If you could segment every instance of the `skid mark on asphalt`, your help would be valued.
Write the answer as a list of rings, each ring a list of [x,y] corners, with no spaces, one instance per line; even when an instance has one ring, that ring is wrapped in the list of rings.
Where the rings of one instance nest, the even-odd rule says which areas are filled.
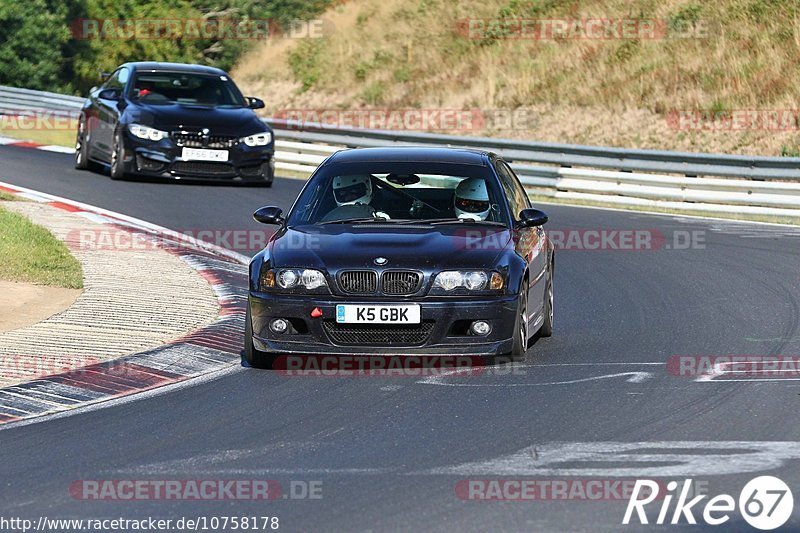
[[[489,367],[487,372],[471,382],[455,381],[464,377],[464,369],[458,369],[446,370],[437,375],[429,376],[417,381],[417,384],[453,387],[542,387],[570,385],[609,379],[625,378],[624,382],[636,384],[642,383],[653,378],[655,373],[640,370],[599,374],[568,379],[543,381],[539,379],[532,381],[520,381],[514,378],[527,377],[535,379],[534,374],[543,374],[537,371],[555,367],[573,366],[577,367],[628,366],[635,367],[639,365],[648,366],[665,366],[665,363],[647,363],[592,363],[538,364],[522,364],[518,363]],[[480,379],[487,377],[499,377],[500,381],[493,383]]]
[[[443,381],[446,376],[431,376],[417,382],[421,384],[438,385],[454,387],[529,387],[548,386],[567,385],[581,383],[598,380],[622,377],[628,376],[627,383],[640,383],[653,377],[653,374],[648,372],[624,372],[622,373],[609,374],[571,380],[546,382],[522,383],[448,383]]]

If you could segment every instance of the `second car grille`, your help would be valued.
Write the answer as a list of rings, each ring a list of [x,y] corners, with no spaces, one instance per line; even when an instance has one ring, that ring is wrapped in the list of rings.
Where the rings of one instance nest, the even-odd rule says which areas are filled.
[[[231,165],[222,163],[189,161],[180,161],[173,164],[171,168],[172,172],[184,176],[228,177],[235,176],[235,170]]]
[[[399,345],[416,345],[423,344],[428,338],[434,326],[434,322],[423,322],[419,324],[402,326],[381,324],[341,324],[330,321],[323,321],[323,328],[334,343],[345,345]]]
[[[382,289],[384,294],[391,295],[406,295],[415,293],[418,290],[421,278],[419,273],[411,271],[388,271],[383,273],[382,280]]]
[[[171,132],[170,137],[178,146],[183,146],[197,148],[211,148],[220,149],[231,148],[238,143],[238,138],[233,136],[217,135],[213,135],[205,136],[200,133],[192,132]]]
[[[376,292],[377,288],[377,275],[374,271],[345,271],[340,274],[338,278],[339,286],[342,291],[353,294],[367,294]]]

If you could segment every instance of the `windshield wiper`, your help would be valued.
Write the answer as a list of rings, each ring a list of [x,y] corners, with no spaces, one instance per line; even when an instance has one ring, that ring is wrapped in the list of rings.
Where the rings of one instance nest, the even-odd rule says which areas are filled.
[[[336,224],[347,224],[351,223],[354,224],[376,222],[390,222],[389,219],[370,217],[360,217],[356,218],[349,218],[337,220],[328,221],[320,222],[319,225]]]
[[[415,222],[422,224],[434,225],[455,224],[483,224],[505,226],[503,222],[484,220],[478,220],[467,218],[440,218],[436,219],[422,219]]]

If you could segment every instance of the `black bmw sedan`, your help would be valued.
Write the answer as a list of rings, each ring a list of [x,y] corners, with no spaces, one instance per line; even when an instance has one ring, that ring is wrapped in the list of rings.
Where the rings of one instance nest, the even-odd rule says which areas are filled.
[[[265,248],[252,259],[249,270],[249,297],[246,320],[245,358],[252,366],[268,367],[282,354],[432,355],[509,356],[523,359],[533,335],[552,335],[554,249],[542,227],[549,218],[531,206],[522,184],[507,163],[493,153],[469,150],[413,147],[353,149],[334,153],[318,167],[286,215],[278,207],[262,207],[253,216],[259,222],[279,226]]]
[[[109,166],[112,179],[140,176],[171,178],[206,178],[226,180],[245,180],[271,186],[274,176],[274,142],[272,130],[257,117],[253,110],[265,107],[259,98],[244,97],[226,72],[215,68],[188,64],[137,62],[120,65],[99,87],[92,88],[79,117],[75,154],[75,168],[87,169],[98,164]]]

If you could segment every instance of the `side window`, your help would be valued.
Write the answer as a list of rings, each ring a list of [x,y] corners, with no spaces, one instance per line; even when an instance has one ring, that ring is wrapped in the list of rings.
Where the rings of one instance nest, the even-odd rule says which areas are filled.
[[[102,85],[102,89],[115,89],[122,93],[128,80],[130,74],[127,68],[120,68],[112,74],[108,80]]]
[[[498,160],[495,164],[495,168],[500,178],[501,183],[509,202],[513,217],[515,220],[519,217],[519,213],[524,209],[530,207],[528,197],[518,179],[508,165],[504,162]]]
[[[523,209],[531,207],[530,201],[526,192],[518,177],[506,162],[502,162],[501,166],[506,169],[506,171],[510,176],[515,189],[517,194],[520,199],[521,203]]]

